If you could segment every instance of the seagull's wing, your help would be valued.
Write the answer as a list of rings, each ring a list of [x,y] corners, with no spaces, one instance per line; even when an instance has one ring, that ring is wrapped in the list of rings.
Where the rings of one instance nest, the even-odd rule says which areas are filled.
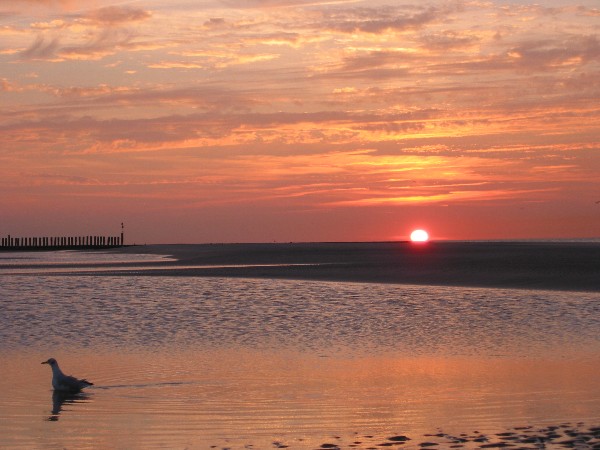
[[[91,383],[86,380],[80,380],[72,376],[63,375],[57,379],[59,384],[68,390],[79,390],[89,385],[91,385],[94,383]]]

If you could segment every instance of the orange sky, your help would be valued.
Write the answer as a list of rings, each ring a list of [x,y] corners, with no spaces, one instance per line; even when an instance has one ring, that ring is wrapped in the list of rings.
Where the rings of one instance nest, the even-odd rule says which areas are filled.
[[[215,0],[133,1],[81,0],[14,0],[0,3],[0,235],[116,234],[124,220],[129,243],[284,241],[351,241],[405,239],[415,227],[426,228],[434,239],[576,238],[600,236],[600,7],[597,0],[528,2],[488,1]]]

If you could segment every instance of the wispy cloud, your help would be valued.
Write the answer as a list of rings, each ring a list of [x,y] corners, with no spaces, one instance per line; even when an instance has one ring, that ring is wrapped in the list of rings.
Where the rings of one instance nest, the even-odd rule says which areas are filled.
[[[154,47],[146,42],[137,40],[139,33],[128,26],[150,19],[151,13],[143,9],[120,6],[109,6],[81,14],[71,14],[59,19],[31,24],[31,29],[39,32],[33,44],[19,54],[23,60],[42,60],[56,62],[73,59],[96,60],[121,51],[133,51]]]
[[[391,32],[400,32],[411,30],[420,29],[427,25],[440,21],[446,20],[449,14],[457,11],[461,8],[458,3],[449,2],[442,6],[425,6],[421,7],[413,6],[357,7],[339,10],[335,9],[324,11],[320,27],[324,29],[346,33],[364,33],[377,34]]]
[[[151,13],[150,12],[140,8],[129,7],[125,6],[109,6],[91,11],[83,15],[81,19],[106,26],[112,26],[142,21],[151,18]]]
[[[21,53],[21,57],[25,59],[38,60],[58,60],[57,52],[60,47],[59,39],[57,37],[47,40],[42,36],[38,36],[31,46]]]

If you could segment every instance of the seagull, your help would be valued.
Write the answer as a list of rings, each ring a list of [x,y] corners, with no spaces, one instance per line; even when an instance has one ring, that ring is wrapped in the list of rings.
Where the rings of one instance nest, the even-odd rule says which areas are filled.
[[[66,393],[78,393],[84,388],[85,388],[94,384],[84,379],[78,379],[74,377],[63,374],[57,362],[53,357],[45,361],[40,364],[49,364],[52,370],[53,377],[52,378],[52,385],[55,391],[58,391]]]

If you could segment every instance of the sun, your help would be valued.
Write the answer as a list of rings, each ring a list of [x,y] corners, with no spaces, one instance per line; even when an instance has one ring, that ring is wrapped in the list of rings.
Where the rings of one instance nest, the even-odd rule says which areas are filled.
[[[410,236],[410,240],[413,242],[426,242],[429,240],[429,236],[427,232],[426,231],[421,229],[413,230]]]

